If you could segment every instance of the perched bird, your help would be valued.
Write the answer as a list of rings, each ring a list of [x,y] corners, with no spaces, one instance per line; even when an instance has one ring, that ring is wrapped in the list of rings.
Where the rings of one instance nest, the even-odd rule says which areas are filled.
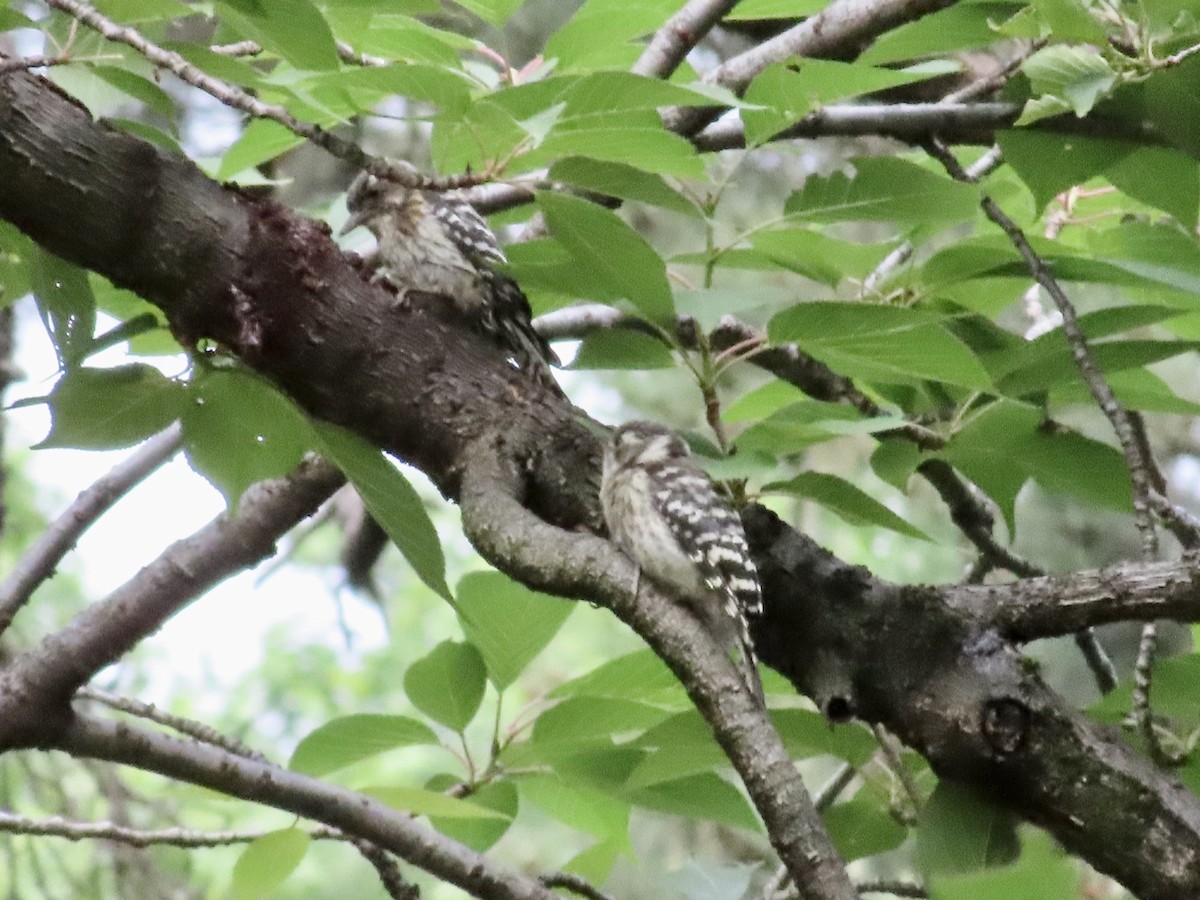
[[[491,268],[507,259],[483,217],[458,192],[439,192],[411,188],[363,172],[354,179],[348,191],[347,206],[351,214],[341,234],[363,225],[375,235],[378,247],[371,265],[375,269],[371,280],[389,282],[403,298],[410,290],[448,296],[460,314],[484,335],[499,343],[517,368],[528,371],[554,391],[560,392],[549,368],[559,362],[550,345],[532,328],[529,301],[517,283],[510,277]]]
[[[718,494],[706,473],[694,462],[684,441],[675,432],[653,422],[633,421],[617,428],[605,448],[600,499],[611,538],[636,562],[638,569],[669,595],[690,605],[739,667],[748,688],[762,706],[765,702],[747,618],[762,613],[761,590],[740,517]]]

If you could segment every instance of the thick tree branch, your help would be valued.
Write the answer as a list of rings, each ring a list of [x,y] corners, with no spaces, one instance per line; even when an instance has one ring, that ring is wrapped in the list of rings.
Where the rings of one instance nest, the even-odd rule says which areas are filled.
[[[556,895],[532,878],[506,870],[480,854],[439,834],[408,815],[363,795],[256,760],[234,755],[206,744],[188,743],[168,736],[78,716],[51,746],[76,756],[102,759],[127,765],[273,807],[335,826],[348,834],[362,837],[472,894],[490,900],[554,900]]]
[[[1077,572],[1070,575],[1026,579],[997,588],[993,586],[962,586],[946,589],[945,596],[949,604],[991,624],[1010,639],[1021,642],[1068,634],[1090,626],[1123,621],[1149,621],[1164,619],[1186,622],[1200,621],[1200,553],[1193,551],[1174,561],[1150,563],[1126,563],[1098,570]]]
[[[768,773],[748,787],[788,855],[813,837],[802,793],[764,797],[776,773],[789,786],[796,773],[771,749],[776,738],[739,694],[734,673],[687,613],[650,595],[630,605],[631,566],[605,541],[549,526],[600,528],[595,491],[597,439],[578,412],[530,387],[494,350],[417,298],[409,310],[397,310],[388,292],[365,283],[321,228],[280,209],[223,191],[182,161],[167,157],[125,134],[105,129],[39,79],[21,72],[0,80],[0,214],[52,250],[158,302],[182,336],[213,336],[281,385],[312,413],[346,425],[426,470],[449,495],[457,495],[469,472],[464,506],[500,494],[496,511],[475,503],[472,535],[508,572],[535,585],[562,585],[621,611],[661,652],[672,654],[707,715],[726,724],[721,740],[742,773]],[[896,588],[840,563],[759,509],[745,518],[764,580],[767,616],[754,635],[762,656],[835,717],[856,713],[886,727],[928,758],[940,774],[997,791],[999,801],[1048,828],[1071,849],[1150,900],[1191,900],[1200,895],[1200,802],[1047,691],[995,625],[952,599],[966,588]],[[63,749],[90,747],[108,758],[138,755],[114,725],[101,736],[68,730]],[[484,489],[466,458],[487,440],[505,465],[504,478]],[[4,737],[54,734],[39,720],[13,719],[11,706],[0,711]],[[202,784],[214,773],[193,759],[163,774],[194,774]],[[1018,589],[1007,585],[982,588],[998,607]],[[788,859],[793,870],[830,863],[820,854],[810,860]],[[219,749],[188,748],[208,762],[226,758]],[[546,522],[530,516],[511,496],[512,490]],[[7,689],[1,702],[20,705]],[[760,736],[769,759],[757,756]]]
[[[1119,739],[1072,708],[1043,684],[994,621],[1024,582],[991,587],[918,588],[889,585],[839,561],[760,507],[749,507],[743,516],[768,600],[765,616],[754,629],[759,655],[831,714],[853,714],[889,729],[925,757],[940,776],[969,783],[1048,830],[1068,848],[1145,900],[1191,900],[1200,894],[1200,800],[1168,773],[1161,772]],[[1043,610],[1068,587],[1071,579],[1046,580]],[[1128,570],[1160,573],[1154,590],[1171,593],[1159,567],[1141,565]],[[1184,572],[1192,558],[1175,570],[1180,579],[1198,577]],[[1064,631],[1078,630],[1079,622],[1069,622]]]
[[[717,647],[698,620],[643,582],[636,598],[629,594],[637,576],[633,564],[611,544],[588,534],[567,534],[532,515],[513,495],[520,487],[519,473],[503,463],[493,446],[481,445],[470,453],[460,495],[464,529],[479,553],[532,587],[552,593],[589,600],[611,609],[649,643],[679,678],[741,777],[768,830],[771,841],[796,884],[815,900],[835,900],[857,896],[780,737],[741,681],[733,662]]]

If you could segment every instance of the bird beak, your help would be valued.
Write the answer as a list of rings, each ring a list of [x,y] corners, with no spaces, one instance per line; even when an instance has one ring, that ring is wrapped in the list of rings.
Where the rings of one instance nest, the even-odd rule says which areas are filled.
[[[351,213],[349,217],[338,233],[339,237],[343,236],[358,227],[365,224],[366,216],[364,210],[360,210]]]

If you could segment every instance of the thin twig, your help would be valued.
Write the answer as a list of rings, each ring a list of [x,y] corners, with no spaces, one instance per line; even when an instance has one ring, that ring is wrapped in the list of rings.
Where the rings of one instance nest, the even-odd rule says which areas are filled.
[[[18,57],[6,57],[0,54],[0,76],[12,72],[61,65],[71,61],[70,57],[63,55],[49,56],[41,55]]]
[[[436,178],[423,176],[406,162],[385,160],[369,155],[356,145],[314,124],[297,119],[282,106],[263,102],[235,85],[209,75],[176,53],[154,43],[134,28],[117,24],[81,0],[46,0],[47,5],[61,11],[93,29],[109,40],[130,46],[152,63],[171,72],[185,82],[209,94],[224,104],[257,118],[271,120],[337,157],[378,177],[395,181],[409,187],[436,190],[448,190],[481,183],[486,177],[467,175]]]
[[[1021,52],[1011,59],[998,71],[970,83],[962,88],[947,95],[942,99],[946,102],[967,102],[1000,89],[1016,74],[1027,59],[1050,42],[1048,38],[1040,38],[1030,42]]]
[[[1135,519],[1142,538],[1142,557],[1148,561],[1156,560],[1159,548],[1157,528],[1152,514],[1152,493],[1165,491],[1165,479],[1152,455],[1141,418],[1137,413],[1126,410],[1117,400],[1095,359],[1080,325],[1075,307],[1045,263],[1032,248],[1024,233],[987,193],[983,193],[980,202],[986,216],[1002,229],[1023,258],[1032,277],[1054,301],[1062,318],[1062,328],[1080,375],[1117,436],[1132,482]],[[1150,701],[1153,663],[1157,642],[1157,630],[1153,623],[1144,625],[1135,672],[1133,709],[1139,728],[1147,741],[1152,757],[1163,762],[1173,762],[1175,757],[1162,747],[1155,729]],[[928,149],[956,180],[969,181],[970,177],[960,166],[950,150],[939,139],[929,141]]]
[[[182,431],[180,424],[175,423],[147,440],[136,452],[78,495],[68,508],[47,528],[0,585],[0,635],[4,632],[38,586],[52,575],[63,558],[92,524],[130,490],[176,454],[181,445]]]
[[[922,885],[916,883],[904,881],[886,880],[881,879],[872,881],[856,883],[856,887],[860,895],[876,893],[891,894],[898,897],[907,898],[916,898],[922,900],[929,897],[928,890]]]
[[[574,874],[560,871],[546,874],[539,877],[539,881],[548,888],[561,888],[591,900],[614,900],[611,896],[594,887],[586,879]]]
[[[902,757],[902,747],[897,739],[881,725],[873,725],[872,730],[878,743],[885,764],[899,782],[909,802],[911,808],[906,813],[896,808],[895,813],[907,826],[915,825],[923,804],[919,788],[904,763]]]
[[[194,739],[226,750],[237,755],[260,761],[266,761],[266,757],[235,738],[223,734],[206,724],[165,712],[150,704],[116,695],[95,688],[84,686],[75,693],[77,698],[102,704],[116,710],[163,725]]]
[[[130,828],[110,822],[77,822],[58,817],[31,818],[0,810],[0,832],[25,835],[58,837],[73,841],[96,840],[116,841],[130,846],[142,848],[159,845],[192,848],[216,847],[250,843],[268,833],[261,831],[235,831],[207,832],[181,828],[150,830]],[[308,831],[311,838],[318,840],[349,840],[348,836],[334,828],[320,826]]]
[[[814,795],[813,802],[816,809],[823,812],[840,796],[853,781],[858,773],[856,768],[848,762],[843,762],[835,772]]]
[[[363,857],[375,868],[381,883],[388,895],[395,900],[417,900],[420,896],[419,888],[405,880],[396,859],[384,849],[373,843],[359,838],[351,838],[351,842]]]

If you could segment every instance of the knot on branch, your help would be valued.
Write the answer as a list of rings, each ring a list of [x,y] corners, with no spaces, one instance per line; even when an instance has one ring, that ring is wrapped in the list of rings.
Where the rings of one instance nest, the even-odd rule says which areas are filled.
[[[986,701],[981,714],[980,730],[989,748],[998,756],[1008,756],[1016,752],[1025,744],[1031,721],[1031,713],[1027,705],[1013,698],[1000,698]]]

